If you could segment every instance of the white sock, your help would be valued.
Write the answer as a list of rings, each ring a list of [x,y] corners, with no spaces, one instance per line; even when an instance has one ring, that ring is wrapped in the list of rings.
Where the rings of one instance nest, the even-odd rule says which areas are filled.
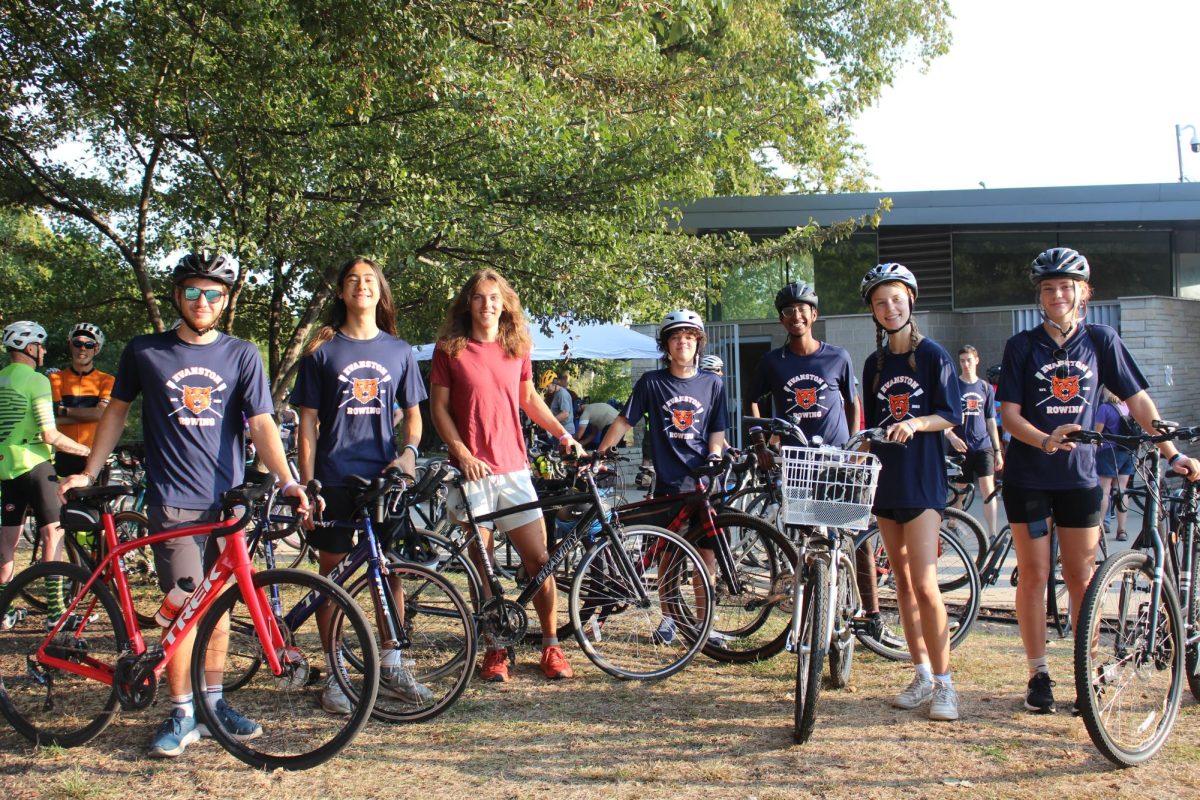
[[[194,716],[193,693],[189,693],[182,695],[169,697],[174,709],[179,709],[183,711],[183,716],[189,718]]]
[[[938,674],[932,675],[935,683],[948,687],[952,687],[953,685],[950,673],[949,672],[940,675]]]
[[[397,648],[388,648],[383,651],[381,662],[381,666],[387,668],[394,668],[402,665],[402,651]]]
[[[217,702],[223,698],[223,685],[218,683],[214,686],[206,686],[204,697],[206,705],[209,709],[215,711]]]
[[[1027,662],[1029,670],[1029,674],[1031,678],[1039,672],[1048,673],[1047,657],[1045,655],[1035,658],[1028,658]]]
[[[932,673],[930,665],[927,663],[921,662],[923,663],[915,663],[914,666],[916,673],[924,682],[932,681]]]

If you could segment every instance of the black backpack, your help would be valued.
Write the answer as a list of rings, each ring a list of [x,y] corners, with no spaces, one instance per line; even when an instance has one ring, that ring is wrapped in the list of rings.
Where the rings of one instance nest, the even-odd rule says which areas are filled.
[[[1144,429],[1131,414],[1127,414],[1120,415],[1119,429],[1118,431],[1119,435],[1134,437],[1144,435]]]

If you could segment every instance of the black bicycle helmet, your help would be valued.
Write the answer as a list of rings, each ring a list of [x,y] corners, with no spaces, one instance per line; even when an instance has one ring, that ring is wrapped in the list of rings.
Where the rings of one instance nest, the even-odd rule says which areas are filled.
[[[860,287],[860,293],[864,303],[870,306],[870,294],[880,284],[891,282],[900,282],[911,290],[915,299],[918,293],[918,288],[916,278],[908,268],[901,264],[892,262],[875,265],[864,277]]]
[[[986,370],[986,377],[989,383],[998,384],[1001,375],[1002,369],[1001,365],[993,365]]]
[[[203,278],[216,281],[228,287],[232,287],[237,277],[237,270],[229,259],[221,255],[210,255],[203,252],[198,254],[192,253],[185,255],[178,263],[173,270],[172,279],[173,284],[177,286],[187,279],[192,278]]]
[[[1090,267],[1086,258],[1074,249],[1062,247],[1056,247],[1045,250],[1035,258],[1031,265],[1030,280],[1036,287],[1043,279],[1053,278],[1070,278],[1087,282],[1090,278]]]
[[[777,312],[782,313],[783,308],[802,303],[810,305],[814,309],[818,309],[818,298],[814,288],[803,282],[791,282],[778,291],[774,301]]]

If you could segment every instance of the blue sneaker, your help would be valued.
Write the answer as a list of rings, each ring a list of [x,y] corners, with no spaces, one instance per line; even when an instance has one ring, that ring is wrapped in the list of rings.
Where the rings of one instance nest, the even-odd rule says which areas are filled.
[[[222,698],[216,702],[214,712],[220,725],[237,741],[249,741],[257,738],[263,734],[261,725],[247,718],[235,710]],[[206,725],[201,722],[197,727],[200,737],[210,738],[211,734]]]
[[[199,740],[201,735],[197,727],[195,718],[186,716],[181,709],[175,709],[170,716],[160,725],[150,746],[150,756],[158,758],[171,758],[180,756],[189,744]]]
[[[652,641],[656,644],[670,644],[675,640],[676,634],[676,625],[672,619],[665,616],[652,636]]]

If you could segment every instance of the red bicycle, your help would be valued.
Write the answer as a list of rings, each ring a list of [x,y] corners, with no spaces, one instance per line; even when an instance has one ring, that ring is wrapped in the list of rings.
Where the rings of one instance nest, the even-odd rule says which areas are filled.
[[[89,742],[106,728],[118,710],[146,709],[155,699],[165,667],[195,629],[189,674],[197,697],[203,696],[207,675],[252,672],[234,689],[227,689],[229,702],[262,725],[262,736],[242,742],[222,727],[206,702],[196,702],[196,713],[207,732],[235,757],[256,768],[306,769],[320,764],[344,749],[368,720],[378,690],[379,660],[373,629],[346,591],[316,574],[286,568],[256,573],[247,552],[245,529],[252,517],[250,508],[270,487],[243,485],[222,496],[226,520],[181,528],[121,543],[114,522],[113,501],[132,492],[125,486],[101,486],[71,491],[63,516],[74,530],[94,530],[106,539],[106,555],[93,572],[66,562],[40,562],[16,576],[0,597],[0,617],[26,593],[49,601],[52,592],[60,592],[66,612],[54,621],[31,615],[0,635],[0,710],[17,731],[36,744],[69,747]],[[170,539],[208,534],[220,549],[216,562],[157,642],[146,643],[138,621],[122,559],[130,550]],[[336,608],[340,623],[324,642],[314,620],[296,631],[271,612],[268,596],[281,597],[284,609],[310,594]],[[328,716],[315,708],[323,664],[357,704],[347,716]],[[242,625],[252,625],[257,637],[229,637],[230,615]]]

